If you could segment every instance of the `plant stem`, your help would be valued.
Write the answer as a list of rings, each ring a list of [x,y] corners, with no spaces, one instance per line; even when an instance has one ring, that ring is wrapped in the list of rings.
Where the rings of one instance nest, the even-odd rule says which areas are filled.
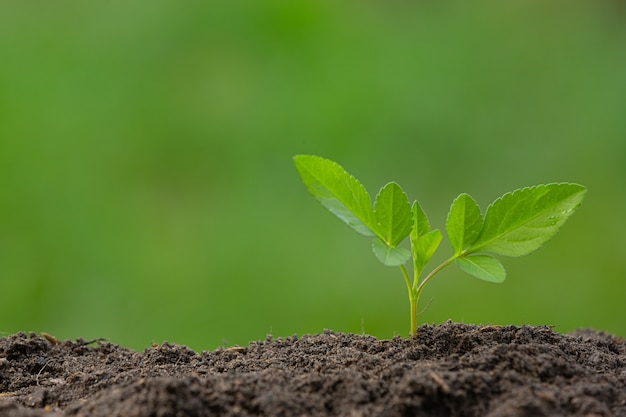
[[[427,282],[438,273],[453,262],[457,256],[453,256],[438,266],[429,273],[422,282],[420,282],[418,286],[419,277],[416,271],[414,275],[413,283],[412,284],[404,265],[400,266],[402,272],[407,286],[410,304],[411,318],[410,336],[413,337],[416,335],[417,323],[417,305],[422,291]]]
[[[411,312],[411,322],[410,333],[411,337],[415,336],[416,324],[416,301],[414,297],[414,290],[412,285],[408,274],[404,265],[400,265],[400,268],[403,274],[407,287],[410,304]]]
[[[428,281],[443,269],[452,263],[456,258],[456,256],[453,256],[441,264],[430,272],[426,277],[419,285],[417,288],[417,292],[418,298],[421,293],[421,292]]]

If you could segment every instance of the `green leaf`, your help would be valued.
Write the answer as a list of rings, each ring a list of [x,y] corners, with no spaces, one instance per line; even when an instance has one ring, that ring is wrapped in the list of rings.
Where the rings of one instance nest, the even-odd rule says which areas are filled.
[[[413,218],[413,226],[412,233],[416,233],[416,238],[424,235],[431,231],[430,225],[426,216],[419,203],[415,201],[412,206]]]
[[[371,199],[364,186],[335,162],[321,157],[309,155],[299,155],[294,157],[294,162],[301,178],[310,193],[325,207],[344,222],[361,234],[368,236],[375,236],[376,225],[373,220],[373,214]]]
[[[559,228],[581,203],[587,189],[579,184],[562,183],[548,184],[520,189],[504,195],[489,206],[481,233],[468,252],[482,251],[507,256],[521,256],[531,253],[556,234]]]
[[[424,267],[434,254],[438,247],[442,239],[442,233],[438,230],[430,231],[430,225],[426,216],[419,203],[415,201],[412,206],[413,218],[413,226],[410,234],[411,252],[413,259],[414,272],[416,276],[420,275]]]
[[[505,280],[506,276],[506,272],[503,266],[496,258],[486,255],[475,255],[477,256],[472,256],[456,258],[455,262],[458,267],[465,272],[479,279],[490,282],[499,283]]]
[[[480,233],[483,223],[483,218],[479,207],[472,197],[467,194],[461,194],[452,203],[446,222],[446,226],[447,234],[455,255],[458,256],[474,242]]]
[[[436,229],[418,237],[416,233],[411,233],[411,252],[413,259],[413,265],[416,276],[419,276],[427,263],[432,257],[436,251],[442,239],[442,235],[440,231]]]
[[[374,218],[377,224],[377,234],[389,247],[394,248],[408,236],[411,230],[413,221],[411,207],[406,195],[399,185],[394,182],[390,182],[381,189],[376,197],[374,205]]]
[[[408,249],[400,247],[390,247],[379,238],[374,238],[372,242],[372,249],[377,258],[386,266],[399,266],[405,264],[412,254]]]

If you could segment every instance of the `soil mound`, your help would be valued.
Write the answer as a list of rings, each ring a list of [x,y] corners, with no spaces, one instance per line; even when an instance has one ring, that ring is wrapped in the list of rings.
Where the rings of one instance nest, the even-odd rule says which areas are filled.
[[[197,353],[184,346],[167,343],[153,346],[140,353],[103,341],[62,341],[19,333],[0,339],[0,416],[22,417],[99,416],[174,416],[178,417],[231,416],[488,416],[611,416],[626,417],[626,340],[603,333],[588,330],[562,336],[548,327],[516,326],[476,326],[448,322],[441,325],[419,327],[417,339],[379,340],[371,336],[346,334],[326,331],[322,334],[264,340],[245,347],[220,348],[214,351]]]

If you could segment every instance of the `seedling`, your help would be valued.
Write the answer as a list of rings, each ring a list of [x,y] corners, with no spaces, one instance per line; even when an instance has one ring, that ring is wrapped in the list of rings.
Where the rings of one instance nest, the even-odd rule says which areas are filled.
[[[463,271],[479,279],[500,284],[506,277],[506,272],[502,264],[493,255],[517,257],[526,255],[534,251],[556,234],[559,228],[581,203],[586,191],[585,186],[569,183],[555,183],[524,188],[506,194],[494,201],[488,208],[484,217],[474,199],[468,194],[460,194],[452,203],[446,222],[446,232],[454,254],[420,280],[424,268],[438,248],[442,239],[442,234],[438,229],[432,230],[426,215],[417,201],[411,205],[406,194],[396,182],[390,182],[380,189],[372,205],[370,196],[362,184],[335,162],[317,156],[307,155],[294,156],[294,162],[299,175],[311,194],[325,207],[345,223],[361,234],[372,238],[372,249],[377,258],[385,265],[400,268],[407,287],[410,304],[411,323],[410,334],[415,336],[417,325],[417,303],[426,284],[443,269],[453,263]],[[410,278],[405,265],[412,258],[413,279]],[[400,245],[408,236],[411,249]]]

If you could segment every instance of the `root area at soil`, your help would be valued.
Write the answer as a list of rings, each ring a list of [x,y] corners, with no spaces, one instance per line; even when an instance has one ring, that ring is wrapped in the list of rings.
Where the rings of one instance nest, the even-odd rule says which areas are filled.
[[[519,326],[476,326],[448,322],[441,325],[419,327],[417,339],[379,340],[373,337],[326,331],[322,334],[273,338],[251,343],[246,347],[231,347],[197,353],[184,346],[167,343],[153,346],[140,353],[103,341],[63,341],[20,333],[0,338],[0,417],[121,416],[203,417],[208,416],[478,416],[485,417],[508,416],[626,416],[626,340],[603,333],[589,330],[562,335],[547,327]]]

